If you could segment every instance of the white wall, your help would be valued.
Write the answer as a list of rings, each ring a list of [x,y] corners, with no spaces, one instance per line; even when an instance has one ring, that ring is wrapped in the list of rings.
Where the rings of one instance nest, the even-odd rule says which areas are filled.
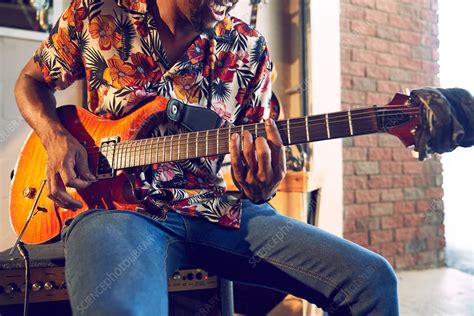
[[[339,24],[340,0],[311,0],[311,48],[312,70],[312,114],[340,111],[341,107],[340,55],[340,28]],[[319,227],[336,235],[342,236],[343,226],[343,185],[342,144],[340,139],[315,143],[313,149],[312,169],[322,175],[323,181],[319,220]]]

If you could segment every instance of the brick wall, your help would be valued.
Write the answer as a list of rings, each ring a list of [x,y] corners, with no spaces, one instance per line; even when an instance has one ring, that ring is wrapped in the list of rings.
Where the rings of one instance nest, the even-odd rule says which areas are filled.
[[[344,140],[344,237],[381,254],[387,258],[396,269],[432,267],[445,265],[444,250],[445,244],[443,218],[441,161],[436,157],[424,162],[419,162],[412,157],[410,150],[404,148],[396,138],[388,135],[371,135]],[[342,99],[344,108],[354,108],[375,104],[386,104],[394,94],[407,88],[439,84],[437,9],[437,0],[341,0],[341,32]]]

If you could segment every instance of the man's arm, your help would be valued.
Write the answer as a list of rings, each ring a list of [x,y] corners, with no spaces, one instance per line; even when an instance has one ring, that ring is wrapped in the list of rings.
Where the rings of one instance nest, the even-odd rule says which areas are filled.
[[[66,191],[66,187],[85,188],[95,179],[88,167],[86,150],[63,126],[56,113],[56,102],[53,89],[48,86],[44,79],[43,75],[32,58],[26,65],[20,74],[15,87],[15,96],[19,110],[28,123],[38,135],[48,154],[47,171],[49,197],[57,204],[62,207],[74,209],[82,206],[80,202],[73,199]]]

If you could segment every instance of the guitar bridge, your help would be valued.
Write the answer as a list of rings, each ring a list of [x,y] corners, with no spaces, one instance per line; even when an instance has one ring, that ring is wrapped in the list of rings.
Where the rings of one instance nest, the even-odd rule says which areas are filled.
[[[113,162],[115,155],[115,149],[116,145],[119,141],[119,137],[110,137],[101,139],[99,151],[98,167],[97,168],[96,177],[99,179],[104,179],[113,178],[115,175],[115,171]]]

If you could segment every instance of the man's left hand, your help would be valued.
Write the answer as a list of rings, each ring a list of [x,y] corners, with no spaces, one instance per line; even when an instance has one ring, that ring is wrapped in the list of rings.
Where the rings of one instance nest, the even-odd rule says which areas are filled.
[[[273,196],[286,173],[286,163],[284,146],[275,122],[274,120],[268,119],[265,123],[265,127],[267,138],[262,137],[258,137],[254,140],[250,132],[244,131],[242,138],[236,133],[232,135],[230,149],[232,172],[235,183],[252,202],[259,202],[267,200]]]

